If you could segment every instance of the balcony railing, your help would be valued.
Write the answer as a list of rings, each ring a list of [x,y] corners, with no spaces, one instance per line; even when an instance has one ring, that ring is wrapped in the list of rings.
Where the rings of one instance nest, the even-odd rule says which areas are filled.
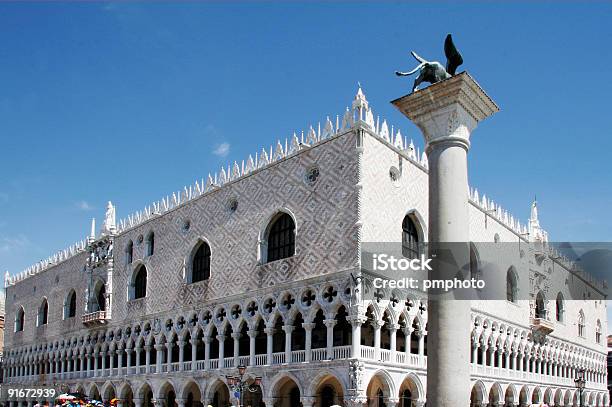
[[[572,378],[555,375],[471,363],[470,367],[472,376],[478,377],[495,378],[520,382],[528,382],[573,387],[574,383]],[[419,369],[427,369],[427,356],[399,351],[394,352],[387,349],[379,349],[361,345],[359,358],[367,362],[389,365],[394,365],[400,368]],[[47,381],[99,377],[108,377],[138,374],[154,374],[158,372],[156,363],[147,367],[142,365],[118,368],[117,367],[93,370],[75,371],[60,373],[49,373],[45,375]],[[160,374],[171,374],[194,370],[198,371],[234,368],[234,357],[223,358],[224,366],[220,366],[220,359],[216,359],[190,361],[166,363],[161,363]],[[323,361],[347,359],[351,357],[351,345],[333,347],[331,351],[332,359],[328,358],[328,348],[310,349],[310,361]],[[272,354],[272,365],[308,363],[308,353],[304,350],[291,351],[289,362],[286,362],[286,352],[277,352]],[[238,363],[247,366],[251,366],[251,359],[255,362],[253,366],[268,366],[268,354],[255,354],[253,359],[249,356],[242,356],[238,357]],[[41,374],[8,378],[10,383],[33,383],[40,382]],[[606,383],[589,382],[589,388],[606,390]]]
[[[533,317],[535,318],[531,318],[531,328],[535,331],[543,335],[547,335],[551,333],[554,329],[554,323],[545,318]]]
[[[85,314],[82,316],[82,320],[83,324],[88,325],[101,325],[106,323],[107,321],[107,316],[106,311],[97,311],[91,313]]]

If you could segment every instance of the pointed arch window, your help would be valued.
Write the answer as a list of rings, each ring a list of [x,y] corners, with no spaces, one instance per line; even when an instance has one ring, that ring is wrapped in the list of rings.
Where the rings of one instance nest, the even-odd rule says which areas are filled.
[[[585,318],[584,313],[581,309],[579,312],[578,319],[578,336],[580,337],[584,337],[585,331]]]
[[[39,309],[38,316],[38,326],[42,326],[47,324],[48,322],[48,303],[46,299],[43,299],[43,301]]]
[[[513,267],[507,270],[507,279],[506,284],[507,288],[506,293],[507,291],[507,301],[514,303],[516,303],[518,298],[518,286],[516,273]]]
[[[126,264],[131,264],[133,261],[133,242],[130,240],[127,245],[126,248]]]
[[[72,318],[76,316],[76,293],[74,290],[70,290],[67,297],[66,298],[64,306],[64,319]]]
[[[267,238],[267,261],[270,262],[290,257],[295,254],[295,223],[290,215],[286,213],[282,213],[270,224],[269,231]]]
[[[147,235],[146,246],[146,252],[147,256],[151,256],[154,254],[155,250],[155,236],[154,232],[150,232],[148,236]]]
[[[564,299],[562,293],[558,293],[556,300],[556,320],[559,322],[563,322],[564,318]]]
[[[105,311],[106,307],[106,294],[105,289],[106,285],[103,282],[98,285],[96,292],[95,298],[94,311]]]
[[[198,248],[193,257],[192,262],[192,269],[191,282],[197,282],[207,280],[210,278],[211,254],[210,246],[205,242],[201,242]]]
[[[407,258],[411,259],[418,258],[420,254],[419,242],[419,234],[417,226],[414,221],[410,215],[406,215],[403,220],[402,225],[402,255]]]
[[[543,293],[539,291],[536,297],[535,312],[535,318],[537,318],[546,319],[547,315],[546,314],[546,310],[545,301]]]
[[[131,288],[132,294],[130,299],[137,299],[146,297],[147,283],[147,270],[145,266],[141,264],[134,273],[132,286]]]
[[[15,332],[19,332],[23,331],[24,328],[25,312],[23,307],[19,307],[16,313],[15,318]]]
[[[601,343],[602,329],[601,321],[599,320],[597,320],[595,333],[596,343],[599,344]]]

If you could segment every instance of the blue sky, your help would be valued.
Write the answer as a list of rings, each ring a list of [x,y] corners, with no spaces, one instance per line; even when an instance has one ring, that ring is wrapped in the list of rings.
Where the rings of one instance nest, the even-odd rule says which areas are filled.
[[[552,3],[531,4],[441,3],[427,5],[399,3],[235,4],[137,2],[129,3],[12,3],[0,2],[0,238],[0,270],[16,272],[87,235],[91,217],[102,218],[106,201],[115,202],[119,219],[236,159],[241,159],[330,115],[340,114],[353,97],[359,80],[374,110],[402,129],[402,133],[422,143],[419,132],[388,103],[409,91],[412,78],[395,78],[392,71],[411,69],[416,63],[408,53],[412,48],[426,58],[443,60],[442,44],[446,32],[452,32],[465,61],[464,66],[499,104],[502,112],[483,123],[474,134],[470,160],[470,182],[524,221],[528,216],[531,199],[537,194],[542,222],[553,240],[611,241],[612,173],[610,115],[612,30],[609,23],[612,4],[573,5]]]

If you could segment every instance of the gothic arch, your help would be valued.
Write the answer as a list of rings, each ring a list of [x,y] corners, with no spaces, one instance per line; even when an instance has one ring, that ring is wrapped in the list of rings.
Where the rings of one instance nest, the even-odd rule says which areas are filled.
[[[398,391],[395,387],[394,381],[390,374],[385,370],[378,370],[370,376],[368,381],[367,392],[367,396],[371,397],[374,389],[373,385],[375,385],[377,380],[380,383],[383,394],[385,398],[394,397]]]
[[[494,382],[489,390],[488,397],[488,398],[490,405],[494,405],[497,403],[498,405],[500,401],[503,401],[505,394],[503,393],[501,385],[497,382]]]
[[[419,377],[415,373],[411,372],[404,377],[400,385],[400,388],[398,394],[400,398],[404,389],[408,389],[410,392],[414,401],[425,401],[425,390],[423,385]]]
[[[87,391],[87,396],[92,399],[96,400],[100,400],[101,398],[100,391],[96,383],[91,383]]]
[[[116,397],[116,390],[112,382],[110,381],[106,381],[102,387],[101,394],[103,400],[111,400],[111,399]]]
[[[550,406],[551,404],[552,406],[554,401],[553,397],[554,397],[553,389],[549,387],[546,390],[544,393],[544,403]]]
[[[129,398],[130,394],[133,396],[134,393],[132,388],[129,383],[124,381],[125,382],[120,383],[117,390],[117,397],[124,400]]]
[[[153,393],[156,394],[157,399],[165,399],[170,391],[174,391],[176,395],[176,387],[172,381],[173,380],[165,380],[159,385],[158,389]]]
[[[177,394],[177,396],[183,399],[188,399],[189,393],[192,393],[194,400],[198,400],[198,401],[202,400],[202,391],[200,386],[197,381],[192,379],[188,379],[183,385],[183,386]]]
[[[268,393],[268,398],[272,399],[275,397],[281,387],[289,381],[293,381],[299,390],[302,397],[305,395],[304,390],[302,384],[292,373],[288,372],[281,372],[274,376],[270,382]]]
[[[519,401],[518,394],[518,393],[514,384],[510,383],[507,387],[505,393],[504,399],[506,403],[506,405],[517,405]]]
[[[153,389],[151,385],[148,381],[144,381],[138,388],[134,393],[136,398],[144,399],[147,395],[148,391],[149,392],[153,393]]]
[[[488,394],[486,387],[482,381],[478,380],[472,385],[471,398],[471,406],[479,406],[486,403],[486,399]]]
[[[347,385],[343,379],[343,375],[340,375],[333,371],[328,369],[323,369],[312,378],[308,387],[308,393],[304,394],[307,396],[315,396],[317,393],[317,391],[328,379],[333,378],[337,381],[340,386],[341,393],[344,395],[346,394]]]
[[[427,224],[424,218],[421,214],[416,208],[412,208],[406,212],[402,218],[402,221],[407,216],[411,218],[415,225],[418,233],[419,241],[424,243],[427,242],[428,237]]]
[[[64,300],[63,307],[63,314],[62,319],[67,320],[65,319],[71,318],[76,316],[77,300],[76,292],[72,287],[68,292]]]
[[[212,272],[212,267],[213,251],[212,246],[207,238],[203,236],[199,236],[193,241],[190,246],[191,248],[189,252],[185,261],[185,275],[183,276],[185,280],[188,284],[193,283],[193,265],[194,259],[200,248],[206,245],[208,248],[209,257],[208,274],[209,275],[205,278],[196,282],[208,280],[211,276]]]
[[[297,244],[299,233],[299,225],[297,218],[292,210],[286,207],[279,207],[268,212],[268,215],[262,223],[260,224],[258,240],[258,248],[257,259],[259,263],[264,264],[268,262],[268,237],[270,229],[278,218],[285,214],[289,216],[292,219],[294,227],[294,250],[293,257],[298,253],[297,248]]]
[[[531,402],[534,404],[541,403],[542,401],[542,391],[539,386],[536,386],[533,391],[532,393]]]

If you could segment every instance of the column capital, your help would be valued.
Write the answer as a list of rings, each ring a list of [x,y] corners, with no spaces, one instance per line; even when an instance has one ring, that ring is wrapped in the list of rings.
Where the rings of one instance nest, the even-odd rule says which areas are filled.
[[[268,335],[273,335],[275,333],[275,329],[272,327],[266,327],[265,329],[264,327],[264,332]]]
[[[474,80],[466,71],[445,80],[434,84],[426,88],[397,99],[391,102],[399,110],[420,128],[425,138],[427,151],[435,144],[443,142],[459,143],[464,145],[468,150],[470,134],[479,122],[499,111],[499,107],[495,103]]]
[[[387,326],[390,331],[397,331],[401,326],[398,324],[392,323],[387,324]]]
[[[366,316],[362,314],[357,314],[359,315],[349,315],[347,318],[347,319],[351,324],[352,325],[361,325],[367,321],[367,317]]]
[[[316,327],[316,323],[310,322],[304,322],[306,323],[302,323],[302,327],[306,330],[304,331],[311,331]]]
[[[231,336],[234,340],[237,340],[241,338],[242,336],[243,335],[239,332],[233,332],[232,331]]]
[[[178,346],[180,347],[184,347],[186,345],[187,341],[183,340],[181,340],[177,342]]]
[[[282,329],[283,329],[285,333],[291,333],[296,328],[292,325],[283,325]]]
[[[219,342],[221,342],[225,340],[226,336],[224,335],[217,335],[216,338]]]
[[[326,319],[323,321],[326,326],[326,327],[330,328],[334,327],[337,323],[338,322],[334,319]]]
[[[251,338],[252,338],[256,337],[259,333],[260,332],[255,329],[249,329],[247,332],[248,336]]]

